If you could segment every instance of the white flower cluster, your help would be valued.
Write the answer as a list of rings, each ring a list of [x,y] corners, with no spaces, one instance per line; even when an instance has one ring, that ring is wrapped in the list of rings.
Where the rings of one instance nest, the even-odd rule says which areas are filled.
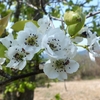
[[[46,53],[49,57],[49,59],[45,64],[43,69],[45,74],[50,78],[52,79],[57,78],[60,80],[63,80],[67,78],[67,73],[72,73],[77,71],[79,67],[79,64],[75,61],[71,59],[75,56],[75,55],[77,51],[77,49],[75,45],[71,42],[70,38],[66,36],[64,31],[63,31],[59,28],[52,28],[46,32],[43,38],[42,43],[42,47],[44,48]]]
[[[7,67],[13,68],[21,70],[26,66],[27,60],[31,60],[34,56],[34,54],[38,52],[41,48],[42,37],[43,35],[39,32],[37,27],[31,22],[27,22],[25,25],[24,30],[18,32],[17,34],[17,38],[15,40],[12,34],[10,34],[6,37],[5,38],[1,38],[0,40],[2,43],[7,49],[7,52],[6,50],[5,55],[10,61],[7,65]]]
[[[84,27],[80,30],[79,34],[82,34],[87,40],[87,44],[86,44],[88,47],[89,56],[91,60],[95,62],[99,65],[100,65],[100,37],[96,35],[98,34],[96,32],[92,32],[91,29],[87,28],[89,27]],[[77,37],[72,41],[76,42],[80,42],[84,39],[81,37]]]
[[[39,27],[35,26],[32,22],[27,22],[24,27],[24,29],[18,32],[17,33],[17,37],[15,40],[12,34],[10,34],[4,38],[0,38],[1,43],[7,48],[7,51],[5,51],[5,57],[7,57],[9,60],[9,64],[8,62],[7,67],[21,70],[26,66],[27,62],[27,60],[32,60],[32,59],[36,53],[43,49],[45,50],[46,55],[48,55],[48,61],[45,62],[43,69],[44,73],[50,78],[53,79],[57,78],[60,80],[68,79],[67,78],[67,73],[72,73],[77,71],[79,67],[79,64],[72,58],[76,55],[77,51],[77,48],[72,41],[65,33],[64,31],[59,28],[53,28],[48,18],[42,18],[38,20],[38,23]],[[88,43],[90,52],[90,55],[95,58],[100,56],[100,53],[98,56],[98,54],[100,50],[99,42],[99,38],[97,38],[96,34],[92,34],[92,33],[88,28],[84,28],[78,33],[80,34],[85,31],[87,36]],[[2,65],[4,63],[5,59],[5,58],[1,58],[0,60],[0,64]],[[0,69],[2,69],[2,68],[0,65]],[[81,38],[80,41],[82,40]]]

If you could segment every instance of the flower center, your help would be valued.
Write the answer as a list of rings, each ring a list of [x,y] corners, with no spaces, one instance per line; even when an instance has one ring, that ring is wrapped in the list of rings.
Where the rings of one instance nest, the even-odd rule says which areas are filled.
[[[55,63],[56,68],[59,68],[57,69],[62,68],[63,68],[63,63],[65,63],[61,60],[57,60]]]
[[[25,45],[29,45],[34,46],[34,45],[38,47],[39,46],[37,42],[38,42],[37,39],[39,37],[33,34],[33,36],[30,36],[24,40],[27,40],[25,41]]]
[[[56,50],[57,46],[53,45],[55,44],[49,43],[48,42],[49,47],[53,50]]]
[[[22,57],[23,59],[23,55],[18,53],[17,52],[14,56],[14,58],[18,61],[22,60],[21,61],[23,60]]]
[[[57,60],[54,62],[53,63],[52,67],[55,67],[55,70],[57,70],[57,72],[62,72],[62,71],[66,72],[65,68],[64,67],[70,63],[69,60]]]
[[[20,51],[18,48],[15,48],[16,53],[14,54],[12,59],[13,59],[19,62],[19,61],[23,61],[23,58],[27,56],[26,55],[30,54],[24,50],[26,49],[22,48]]]
[[[59,43],[59,39],[54,38],[54,39],[49,40],[47,44],[48,44],[50,48],[54,51],[58,51],[61,50],[61,45]]]

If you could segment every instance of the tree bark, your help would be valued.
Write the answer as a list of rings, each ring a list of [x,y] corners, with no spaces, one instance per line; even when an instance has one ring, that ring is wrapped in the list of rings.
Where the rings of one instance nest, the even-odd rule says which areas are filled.
[[[11,92],[13,93],[9,92],[5,95],[3,100],[35,100],[33,99],[34,97],[34,90],[30,90],[26,89],[27,90],[23,93],[20,93],[16,91],[17,92]]]

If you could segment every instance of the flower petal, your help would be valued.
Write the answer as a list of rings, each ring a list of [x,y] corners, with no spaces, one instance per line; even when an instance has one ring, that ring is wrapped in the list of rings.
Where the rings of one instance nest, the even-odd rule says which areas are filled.
[[[77,71],[79,67],[79,65],[76,61],[72,60],[69,61],[71,62],[67,65],[66,66],[65,68],[67,73],[72,73]]]
[[[22,70],[26,65],[26,60],[22,61],[18,66],[17,69]]]
[[[6,58],[0,58],[0,65],[1,65],[5,62]]]
[[[9,58],[10,59],[12,59],[14,55],[18,52],[16,49],[17,48],[20,46],[13,46],[9,48],[8,51],[7,50],[5,56]]]
[[[59,72],[59,76],[57,78],[62,81],[65,79],[67,79],[67,73],[65,72]]]
[[[24,30],[27,30],[27,28],[33,31],[33,32],[36,31],[37,31],[37,27],[31,22],[27,22],[25,25]]]
[[[0,64],[0,70],[2,70],[2,66]]]
[[[91,60],[95,62],[95,58],[92,53],[89,52],[89,56]]]
[[[16,68],[16,66],[20,63],[15,61],[15,60],[10,60],[10,62],[8,63],[6,67],[12,68]]]
[[[7,48],[12,47],[10,46],[17,45],[18,44],[16,40],[15,41],[12,34],[10,34],[4,38],[0,38],[0,43],[1,41],[3,45]]]
[[[43,70],[46,75],[50,78],[53,79],[58,77],[58,73],[52,66],[50,62],[50,59],[49,62],[48,60],[44,66]]]

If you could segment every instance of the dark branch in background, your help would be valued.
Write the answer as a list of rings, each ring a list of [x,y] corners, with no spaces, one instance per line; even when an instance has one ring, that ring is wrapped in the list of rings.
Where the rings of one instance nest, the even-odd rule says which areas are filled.
[[[74,4],[80,6],[84,6],[87,2],[87,1],[83,3],[78,5],[79,4]]]
[[[41,6],[41,7],[43,11],[46,15],[48,14],[45,9],[44,2],[44,0],[40,0]]]
[[[53,16],[50,17],[54,20],[63,21],[64,23],[64,20],[60,18],[57,18]]]
[[[41,8],[40,7],[41,5],[40,0],[29,0],[22,2],[24,3],[29,7],[33,9],[33,13],[32,11],[30,15],[32,16],[32,19],[38,21],[38,19],[42,18],[43,16],[43,12]]]
[[[34,10],[38,10],[39,9],[35,6],[25,1],[25,3],[24,1],[20,1],[20,3],[23,3],[30,7],[31,8],[36,9]]]
[[[45,9],[44,2],[44,0],[40,0],[41,6],[41,7],[43,11],[46,15],[48,14]],[[55,16],[52,16],[49,14],[50,21],[51,19],[55,20],[62,21],[64,22],[62,19],[54,17]]]
[[[18,21],[20,15],[20,11],[21,5],[20,0],[16,0],[17,2],[16,11],[14,15],[15,19],[14,22]]]
[[[0,70],[0,76],[2,76],[6,78],[11,78],[11,76],[3,71],[4,70]]]
[[[44,2],[43,1],[45,0],[40,0],[42,11],[43,9],[44,14],[49,15],[49,19],[51,20],[52,23],[52,18],[50,14],[47,13],[45,9]]]
[[[36,10],[38,10],[38,8],[37,7],[33,5],[28,3],[29,2],[25,2],[27,5],[28,6]]]
[[[44,72],[41,70],[40,70],[36,72],[31,72],[29,73],[16,76],[12,76],[8,79],[1,82],[0,81],[0,86],[5,85],[14,81],[24,78],[35,75],[42,73]]]
[[[97,5],[93,6],[84,6],[86,5],[82,6],[82,7],[89,8],[93,7],[97,7]]]
[[[94,13],[90,13],[85,17],[88,18],[94,16],[98,14],[100,14],[100,11],[98,11]]]

